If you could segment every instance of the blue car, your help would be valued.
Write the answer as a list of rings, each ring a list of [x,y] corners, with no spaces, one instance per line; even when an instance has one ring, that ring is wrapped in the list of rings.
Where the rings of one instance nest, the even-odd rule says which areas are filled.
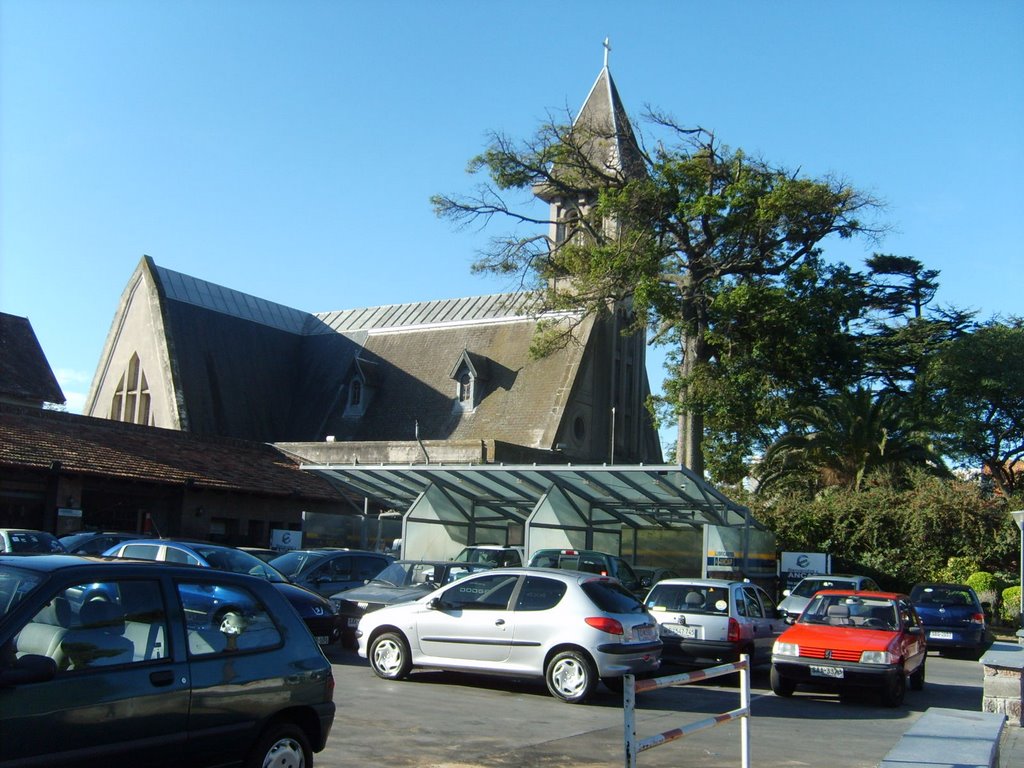
[[[975,591],[967,585],[946,583],[922,583],[914,586],[910,594],[911,600],[925,630],[928,649],[948,653],[960,654],[975,659],[979,659],[989,644],[989,636],[983,607]]]
[[[229,572],[257,576],[268,581],[292,603],[320,645],[324,646],[337,642],[341,636],[341,621],[334,606],[325,597],[289,581],[285,576],[265,562],[246,552],[229,546],[203,542],[178,541],[165,539],[137,539],[123,542],[105,552],[105,556],[150,560],[212,568]],[[190,621],[205,622],[230,612],[233,607],[246,608],[240,596],[231,592],[214,588],[210,590],[198,589],[182,593],[182,602]]]

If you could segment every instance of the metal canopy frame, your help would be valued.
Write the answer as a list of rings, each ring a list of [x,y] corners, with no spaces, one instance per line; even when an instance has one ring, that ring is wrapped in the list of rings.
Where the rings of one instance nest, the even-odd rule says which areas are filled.
[[[382,508],[408,510],[431,486],[454,500],[462,500],[477,513],[483,511],[492,514],[495,521],[524,523],[541,499],[555,488],[590,510],[599,511],[615,522],[634,529],[655,527],[672,528],[711,525],[730,527],[748,526],[763,529],[762,525],[752,518],[747,508],[732,501],[684,467],[676,465],[633,466],[583,465],[367,465],[302,464],[303,469],[320,474],[343,490],[369,499]]]

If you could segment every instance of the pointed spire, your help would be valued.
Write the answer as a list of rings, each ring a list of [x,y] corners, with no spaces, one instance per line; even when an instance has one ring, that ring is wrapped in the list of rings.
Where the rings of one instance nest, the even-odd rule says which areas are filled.
[[[644,166],[632,127],[608,67],[608,59],[611,47],[607,37],[604,42],[604,65],[573,124],[574,129],[580,129],[591,133],[589,155],[592,162],[599,167],[605,167],[610,171],[630,176],[643,173]]]

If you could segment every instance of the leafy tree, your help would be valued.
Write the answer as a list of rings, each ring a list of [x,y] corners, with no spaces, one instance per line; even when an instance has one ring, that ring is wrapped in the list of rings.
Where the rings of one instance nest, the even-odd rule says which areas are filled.
[[[721,145],[710,131],[680,127],[663,115],[650,114],[652,122],[667,138],[650,152],[629,152],[634,167],[613,166],[592,151],[596,142],[634,142],[631,130],[594,136],[594,127],[546,122],[531,140],[518,144],[501,134],[493,134],[485,151],[471,162],[470,170],[488,178],[468,197],[434,196],[435,212],[459,224],[488,221],[496,215],[527,226],[545,224],[565,237],[516,233],[495,238],[475,266],[476,270],[521,277],[528,285],[549,285],[548,307],[576,307],[588,314],[603,312],[611,301],[630,300],[636,313],[636,327],[657,327],[656,341],[677,345],[670,407],[678,421],[677,459],[700,475],[705,468],[703,439],[711,405],[706,397],[707,382],[718,380],[722,335],[715,336],[715,300],[735,290],[767,291],[794,270],[819,258],[822,241],[833,235],[844,238],[874,232],[860,217],[877,209],[877,201],[836,178],[809,178]],[[595,204],[572,209],[559,219],[537,215],[536,206],[509,204],[505,194],[533,190],[562,200],[593,199]],[[770,357],[770,336],[762,335],[762,353]],[[767,379],[752,395],[772,389]]]
[[[754,494],[745,499],[754,516],[775,532],[780,550],[828,552],[833,555],[837,568],[875,574],[883,586],[905,590],[920,581],[944,580],[950,558],[963,558],[992,573],[1017,569],[1019,550],[1019,531],[1003,507],[1004,502],[983,493],[976,483],[938,477],[922,471],[912,471],[901,485],[893,485],[884,474],[870,475],[859,492],[839,486],[810,498],[801,491],[786,490],[777,495]],[[961,571],[960,582],[970,575]]]
[[[837,486],[859,491],[869,473],[885,470],[897,474],[913,467],[922,467],[943,475],[946,470],[941,458],[931,447],[924,427],[907,411],[905,399],[893,393],[874,393],[865,388],[859,387],[851,392],[842,392],[814,405],[794,412],[790,417],[791,429],[769,447],[759,473],[761,490],[767,490],[794,477],[811,491]]]
[[[1021,487],[1024,455],[1024,320],[1017,318],[1008,323],[989,322],[951,342],[937,358],[932,373],[935,387],[942,404],[942,445],[944,452],[965,465],[984,468],[1000,491],[1007,496]]]

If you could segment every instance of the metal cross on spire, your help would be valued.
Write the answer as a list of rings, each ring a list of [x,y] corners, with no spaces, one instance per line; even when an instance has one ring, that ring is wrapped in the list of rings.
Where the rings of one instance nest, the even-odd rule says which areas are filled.
[[[604,67],[608,68],[609,54],[611,50],[610,40],[607,36],[603,41],[604,53]]]

